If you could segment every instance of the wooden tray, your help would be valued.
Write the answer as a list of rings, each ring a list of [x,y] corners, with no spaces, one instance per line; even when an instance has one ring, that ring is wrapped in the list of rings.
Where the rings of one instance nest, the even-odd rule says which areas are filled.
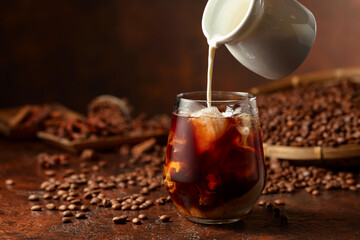
[[[342,160],[349,159],[350,165],[354,165],[354,160],[356,165],[360,165],[360,145],[357,144],[353,145],[341,145],[337,147],[322,147],[318,146],[314,147],[302,147],[280,146],[264,144],[264,155],[269,158],[271,157],[281,159],[303,161],[309,161],[336,160]],[[298,75],[275,81],[263,86],[253,88],[248,92],[258,95],[275,92],[309,84],[322,82],[325,84],[345,80],[349,77],[356,82],[360,82],[360,68],[351,68],[343,69],[338,69],[316,72],[300,75]]]
[[[38,130],[38,126],[33,125],[29,126],[20,125],[12,127],[8,125],[8,121],[23,107],[17,107],[5,109],[0,109],[0,133],[10,138],[15,139],[23,139],[32,138],[36,137],[36,134]],[[81,118],[85,117],[80,114],[71,110],[60,104],[56,103],[48,104],[52,110],[60,111],[65,119]]]
[[[79,140],[75,140],[71,141],[67,139],[58,137],[48,133],[40,131],[36,134],[39,138],[50,144],[61,148],[68,151],[76,153],[82,150],[87,148],[91,148],[97,150],[105,150],[114,148],[119,146],[123,144],[135,144],[143,141],[150,138],[156,138],[160,142],[166,143],[168,132],[162,132],[154,134],[147,134],[139,136],[118,136],[100,137],[96,139]]]

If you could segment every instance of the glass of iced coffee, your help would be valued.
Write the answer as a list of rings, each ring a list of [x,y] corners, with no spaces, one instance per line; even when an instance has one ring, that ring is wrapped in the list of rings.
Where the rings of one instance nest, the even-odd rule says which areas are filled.
[[[266,173],[264,163],[264,159],[256,99],[253,95],[247,93],[233,92],[212,92],[212,103],[207,102],[207,92],[191,92],[177,95],[172,117],[172,121],[167,145],[166,160],[163,171],[164,184],[180,214],[192,221],[207,224],[219,224],[235,222],[245,217],[250,211],[260,196],[265,184]]]

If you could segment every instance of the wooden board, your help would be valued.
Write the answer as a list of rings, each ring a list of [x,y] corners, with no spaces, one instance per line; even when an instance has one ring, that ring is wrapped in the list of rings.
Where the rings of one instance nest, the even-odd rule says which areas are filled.
[[[103,150],[112,149],[119,146],[123,144],[135,144],[143,141],[150,138],[156,138],[160,142],[166,143],[168,132],[161,132],[153,134],[147,134],[136,136],[118,136],[100,137],[96,139],[76,140],[70,140],[63,138],[58,137],[48,133],[40,131],[36,134],[39,138],[50,144],[61,148],[67,151],[74,152],[79,152],[84,149],[91,148],[97,150]]]
[[[0,133],[10,138],[15,139],[23,139],[32,138],[36,137],[36,134],[39,129],[37,125],[27,126],[22,125],[14,126],[9,126],[8,122],[23,106],[19,107],[4,109],[0,109]],[[60,111],[62,115],[65,120],[76,118],[83,118],[84,116],[78,113],[71,110],[60,104],[55,103],[48,104],[52,110]]]
[[[342,145],[335,147],[323,147],[319,146],[311,147],[299,147],[283,146],[263,144],[265,157],[292,160],[309,161],[338,160],[351,159],[353,165],[355,159],[358,166],[360,163],[360,145]],[[336,82],[345,80],[348,78],[356,82],[360,82],[360,68],[351,68],[343,69],[341,68],[332,70],[322,71],[299,75],[294,76],[272,82],[263,86],[253,88],[248,92],[258,95],[281,91],[296,87],[314,83],[318,83],[321,82],[325,84],[332,84]]]

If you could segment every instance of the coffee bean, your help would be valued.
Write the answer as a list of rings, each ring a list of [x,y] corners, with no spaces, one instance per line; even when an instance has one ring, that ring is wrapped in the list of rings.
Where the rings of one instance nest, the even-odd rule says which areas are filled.
[[[44,193],[44,194],[42,198],[46,200],[48,200],[52,198],[51,194],[49,193]]]
[[[136,184],[136,182],[132,180],[129,180],[127,183],[127,184],[132,186]]]
[[[122,206],[121,210],[130,210],[132,206],[131,204],[127,204]]]
[[[169,222],[170,220],[170,216],[167,215],[163,215],[158,218],[163,222]]]
[[[350,186],[349,189],[351,191],[356,192],[357,190],[356,186]]]
[[[127,217],[126,215],[120,215],[122,216],[115,217],[112,219],[113,223],[117,224],[121,224],[126,223]]]
[[[314,190],[310,193],[313,195],[319,195],[321,193],[317,190]]]
[[[267,201],[266,206],[267,209],[270,213],[273,209],[273,204],[268,202]]]
[[[42,207],[39,205],[35,205],[31,207],[31,211],[42,211]]]
[[[160,205],[164,205],[166,201],[166,199],[167,198],[161,197],[157,199],[156,198],[156,203]]]
[[[89,207],[85,205],[82,205],[80,208],[81,211],[85,212],[90,211]]]
[[[133,218],[132,221],[132,223],[139,225],[142,223],[140,219],[138,218]]]
[[[64,217],[69,217],[73,216],[73,213],[69,210],[64,211],[62,214]]]
[[[32,196],[31,194],[28,198],[29,201],[39,201],[39,199],[40,199],[38,195],[34,194]]]
[[[77,205],[73,204],[70,204],[67,208],[70,210],[77,210],[78,209]]]
[[[67,197],[66,198],[64,197],[66,200],[67,201],[71,201],[75,199],[75,197],[73,197],[66,195]],[[64,195],[63,194],[63,196],[64,196]]]
[[[144,214],[140,214],[139,213],[138,218],[142,220],[147,219],[147,216]]]
[[[77,205],[81,205],[81,200],[79,199],[74,199],[70,201],[72,202],[70,203]]]
[[[44,171],[44,174],[47,176],[52,177],[50,176],[55,176],[56,174],[56,172],[52,170],[48,170]]]
[[[145,187],[141,189],[140,193],[144,195],[148,195],[149,193],[149,189],[146,187]]]
[[[71,223],[72,221],[70,217],[63,217],[62,219],[62,223]]]
[[[92,197],[92,193],[90,192],[86,192],[88,193],[84,194],[84,198],[87,199],[91,199]]]
[[[46,187],[45,190],[45,191],[50,192],[52,192],[56,190],[56,189],[55,185],[50,185]]]
[[[259,199],[258,205],[260,206],[264,206],[266,203],[266,201],[262,199],[260,201]]]
[[[136,205],[132,205],[131,208],[131,210],[138,210],[139,208],[140,207]]]
[[[60,196],[59,195],[55,195],[51,198],[54,200],[59,200],[60,198]],[[51,195],[48,193],[46,193],[43,195],[47,194]]]
[[[86,219],[87,218],[85,214],[83,213],[78,213],[74,216],[78,219]]]
[[[145,203],[143,205],[142,203],[139,207],[139,209],[145,209],[149,207],[149,205]]]
[[[275,199],[274,202],[276,205],[285,205],[285,202],[283,200],[279,199]]]
[[[76,192],[71,192],[70,191],[69,196],[74,197],[76,197],[80,195]]]
[[[67,205],[61,205],[57,208],[61,211],[66,211],[68,209]]]
[[[48,210],[55,210],[56,209],[56,205],[52,203],[47,204],[45,205]]]
[[[11,179],[7,179],[5,182],[6,185],[13,185],[16,183]]]
[[[99,198],[95,197],[96,198],[92,198],[90,202],[90,204],[95,205],[102,203],[101,202],[101,200]]]
[[[114,210],[120,210],[122,207],[122,205],[118,203],[114,203],[116,204],[113,204],[111,208]]]

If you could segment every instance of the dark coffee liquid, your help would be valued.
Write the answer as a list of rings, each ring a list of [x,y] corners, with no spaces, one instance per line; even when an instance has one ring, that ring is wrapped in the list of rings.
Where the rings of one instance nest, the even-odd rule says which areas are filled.
[[[204,117],[196,118],[180,116],[173,114],[172,123],[167,146],[166,160],[163,173],[165,186],[169,191],[171,197],[182,213],[191,216],[191,209],[204,213],[204,218],[207,212],[240,198],[245,194],[254,190],[259,196],[264,186],[265,178],[262,143],[259,128],[258,120],[253,117],[220,118]],[[234,201],[241,205],[241,201]]]

